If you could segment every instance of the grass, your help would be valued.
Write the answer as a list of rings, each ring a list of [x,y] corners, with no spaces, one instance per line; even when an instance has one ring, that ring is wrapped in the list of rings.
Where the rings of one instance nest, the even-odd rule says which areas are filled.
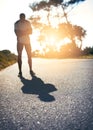
[[[85,56],[81,56],[78,58],[85,59],[93,59],[93,55],[83,55]]]
[[[10,50],[2,50],[4,51],[0,51],[0,70],[1,70],[17,62],[17,56],[9,51]]]

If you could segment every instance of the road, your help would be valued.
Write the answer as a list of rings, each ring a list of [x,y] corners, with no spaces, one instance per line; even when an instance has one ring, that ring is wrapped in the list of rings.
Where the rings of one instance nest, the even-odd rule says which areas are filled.
[[[23,68],[23,77],[20,78],[16,75],[18,75],[18,70],[17,63],[1,71],[0,72],[0,130],[93,130],[93,60],[91,59],[58,59],[60,60],[54,59],[43,59],[35,58],[37,59],[33,59],[33,69],[36,73],[36,77],[32,78],[29,73],[29,72],[28,66],[26,58],[24,61]]]

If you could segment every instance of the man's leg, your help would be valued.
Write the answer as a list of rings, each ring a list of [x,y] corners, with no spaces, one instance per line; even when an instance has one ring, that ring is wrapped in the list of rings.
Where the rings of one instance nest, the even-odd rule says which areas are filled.
[[[18,57],[18,63],[19,71],[19,75],[22,75],[22,56],[23,44],[19,43],[17,43],[17,47]]]
[[[30,44],[26,44],[25,47],[27,53],[28,59],[29,68],[30,72],[30,73],[33,77],[35,74],[32,69],[32,60],[31,49],[31,45]]]
[[[26,44],[25,47],[27,54],[28,59],[29,69],[32,70],[32,61],[31,52],[31,48],[30,44]]]

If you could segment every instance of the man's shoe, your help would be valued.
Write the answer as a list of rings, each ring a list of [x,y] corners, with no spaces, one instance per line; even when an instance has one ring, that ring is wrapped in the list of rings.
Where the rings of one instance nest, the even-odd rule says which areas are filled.
[[[18,77],[22,77],[22,72],[19,72]]]
[[[35,76],[35,73],[31,70],[30,69],[30,73],[32,77]]]

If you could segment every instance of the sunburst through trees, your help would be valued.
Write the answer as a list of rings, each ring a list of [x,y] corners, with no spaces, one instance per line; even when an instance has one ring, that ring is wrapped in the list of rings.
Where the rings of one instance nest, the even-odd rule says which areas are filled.
[[[61,0],[50,0],[48,1],[42,1],[38,3],[36,3],[30,4],[30,8],[33,10],[33,14],[30,19],[32,24],[33,28],[34,29],[39,31],[38,41],[42,49],[41,53],[40,54],[40,50],[36,50],[36,54],[39,55],[41,54],[42,56],[47,57],[73,57],[81,55],[82,45],[82,41],[86,34],[86,31],[81,27],[77,25],[73,25],[69,20],[68,17],[70,13],[71,10],[80,2],[85,1],[83,0],[67,0],[69,1]]]

